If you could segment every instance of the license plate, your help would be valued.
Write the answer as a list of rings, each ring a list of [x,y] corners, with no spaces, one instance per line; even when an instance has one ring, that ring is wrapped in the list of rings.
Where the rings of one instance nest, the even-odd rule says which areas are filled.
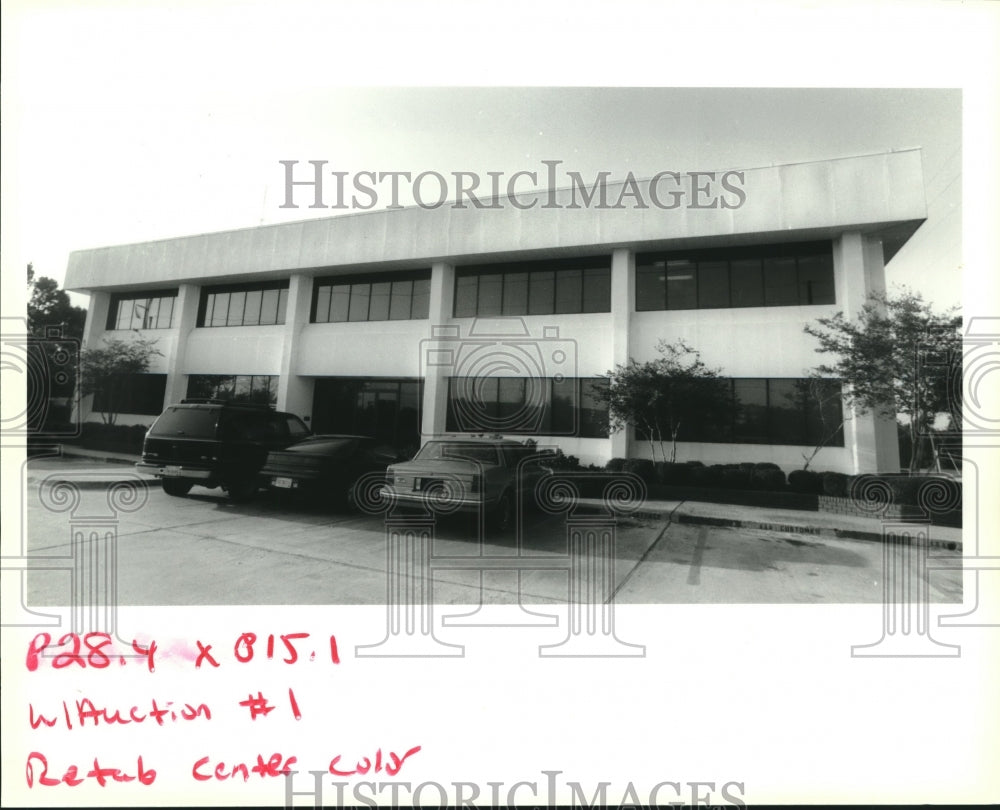
[[[164,467],[164,474],[170,476],[180,476],[182,472],[182,468],[180,466],[172,465],[168,465]]]
[[[286,477],[276,477],[272,479],[272,485],[275,487],[288,489],[293,488],[294,484],[293,479]]]

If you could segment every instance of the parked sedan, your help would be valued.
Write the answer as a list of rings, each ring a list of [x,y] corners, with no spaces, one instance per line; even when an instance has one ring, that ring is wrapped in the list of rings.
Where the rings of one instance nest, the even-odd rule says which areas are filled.
[[[290,493],[307,498],[320,499],[343,506],[349,504],[353,487],[360,477],[368,473],[384,473],[388,465],[400,459],[399,453],[395,449],[379,444],[372,438],[363,436],[322,434],[315,435],[281,450],[269,453],[260,474],[262,485],[273,492]]]
[[[427,442],[411,461],[391,465],[387,472],[384,493],[394,502],[403,507],[435,504],[447,511],[454,510],[485,514],[494,528],[504,532],[513,527],[517,497],[530,500],[539,478],[549,472],[539,461],[541,457],[533,444],[502,438],[458,437],[433,439]]]

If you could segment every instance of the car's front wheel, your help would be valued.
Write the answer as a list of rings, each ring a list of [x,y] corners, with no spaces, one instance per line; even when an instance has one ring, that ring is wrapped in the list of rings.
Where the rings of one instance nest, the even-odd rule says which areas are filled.
[[[162,478],[161,483],[163,491],[168,495],[178,497],[186,496],[194,484],[191,481],[178,478]]]

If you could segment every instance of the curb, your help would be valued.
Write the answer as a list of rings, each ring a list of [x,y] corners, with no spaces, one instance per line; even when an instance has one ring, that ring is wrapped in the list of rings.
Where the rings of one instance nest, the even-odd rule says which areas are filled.
[[[62,456],[69,457],[87,459],[100,463],[107,463],[127,465],[132,466],[140,460],[139,456],[124,458],[117,456],[107,456],[101,455],[99,451],[79,452],[74,448],[69,448],[65,445],[60,445]]]
[[[807,534],[841,539],[883,542],[885,537],[881,533],[858,530],[819,527],[808,527],[799,525],[781,524],[745,519],[731,519],[680,513],[674,517],[677,523],[709,525],[731,528],[743,528],[801,534]],[[961,552],[963,548],[961,541],[929,539],[927,545],[931,548]],[[668,515],[660,515],[664,520]],[[907,542],[913,542],[907,538]]]
[[[133,487],[140,489],[148,489],[157,482],[154,478],[142,477],[136,473],[136,477],[124,477],[118,478],[89,480],[85,478],[59,477],[55,476],[47,477],[32,477],[27,480],[31,483],[52,487],[57,486],[68,486],[80,490],[107,490],[114,486]]]

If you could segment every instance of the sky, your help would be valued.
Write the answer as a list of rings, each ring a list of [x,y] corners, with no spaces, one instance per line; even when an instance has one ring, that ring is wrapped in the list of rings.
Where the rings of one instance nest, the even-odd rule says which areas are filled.
[[[310,177],[309,160],[327,160],[327,171],[371,171],[505,172],[542,170],[541,160],[561,160],[560,172],[577,170],[585,179],[607,170],[612,178],[650,177],[662,171],[719,171],[922,147],[929,219],[889,274],[890,282],[906,283],[942,305],[957,304],[961,270],[961,95],[949,90],[655,88],[411,87],[407,88],[315,88],[258,94],[235,93],[221,104],[204,95],[166,104],[133,104],[107,99],[98,104],[29,102],[19,169],[29,167],[18,244],[22,262],[33,261],[37,272],[62,280],[69,250],[336,214],[307,207],[308,194],[297,193],[298,209],[281,208],[285,200],[283,160],[299,160],[299,176]],[[63,219],[58,233],[51,232],[52,189],[58,187]],[[71,133],[59,128],[59,120],[74,120]],[[401,203],[412,205],[404,182]],[[389,203],[384,192],[378,206]]]
[[[655,75],[626,71],[617,84],[588,83],[585,69],[571,86],[556,58],[551,85],[516,80],[524,72],[495,70],[488,83],[453,66],[443,87],[420,71],[391,71],[389,87],[378,84],[385,42],[345,48],[343,28],[363,21],[303,4],[332,28],[329,39],[263,11],[242,20],[241,8],[257,4],[39,3],[5,10],[3,277],[16,277],[31,260],[37,273],[63,281],[69,251],[336,214],[307,208],[283,209],[284,160],[326,160],[330,171],[537,171],[541,160],[563,160],[562,170],[647,178],[661,171],[716,171],[921,147],[929,218],[886,270],[891,289],[906,284],[943,308],[962,302],[962,89],[948,88],[666,86],[674,67]],[[449,43],[445,29],[424,47],[452,53],[456,63],[504,61],[504,51],[479,54]],[[376,2],[371,13],[383,41],[405,36],[406,13],[378,15],[388,5]],[[730,83],[745,77],[733,70]]]

